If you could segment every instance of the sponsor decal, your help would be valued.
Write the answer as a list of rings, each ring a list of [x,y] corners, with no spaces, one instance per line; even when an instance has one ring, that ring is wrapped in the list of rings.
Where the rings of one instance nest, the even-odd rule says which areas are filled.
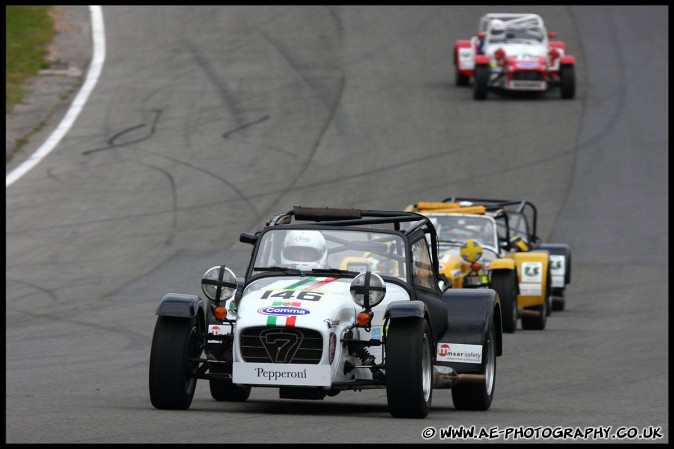
[[[333,362],[336,350],[336,335],[333,333],[331,333],[329,339],[329,364],[332,364]]]
[[[552,274],[552,280],[551,287],[556,288],[563,288],[565,285],[565,279],[563,275],[556,275]]]
[[[306,379],[307,375],[306,369],[299,371],[272,370],[268,370],[261,368],[255,368],[254,371],[258,377],[264,378],[270,381],[275,381],[286,378],[291,379],[295,378]]]
[[[542,296],[542,283],[519,283],[520,296]]]
[[[514,89],[529,90],[545,90],[546,86],[545,82],[536,81],[532,81],[514,80],[509,83],[510,88]]]
[[[278,365],[266,363],[257,363],[233,362],[232,380],[234,383],[258,385],[271,385],[275,386],[288,385],[322,386],[329,387],[331,384],[331,366],[327,364],[298,364]]]
[[[457,344],[453,343],[439,343],[437,351],[437,361],[467,363],[481,363],[482,355],[482,346],[480,345]]]
[[[262,315],[268,315],[267,326],[273,327],[276,326],[295,327],[297,316],[307,315],[311,312],[306,309],[299,307],[302,303],[298,302],[291,302],[288,304],[281,301],[275,301],[272,305],[258,309],[257,312]]]
[[[537,68],[540,66],[538,62],[525,61],[521,61],[516,64],[518,68]]]
[[[335,327],[340,324],[340,320],[326,319],[322,320],[326,323],[328,329],[330,329]]]
[[[564,262],[566,257],[562,255],[550,255],[550,265],[552,274],[563,275],[565,274],[565,266]]]
[[[283,306],[273,306],[260,308],[257,312],[264,315],[279,316],[287,316],[306,315],[310,313],[307,309],[300,308],[300,307],[287,306]]]
[[[543,266],[542,262],[524,262],[522,265],[522,282],[542,282],[543,278],[543,271],[542,266]]]
[[[382,328],[380,327],[373,327],[371,330],[372,339],[379,340],[381,341],[382,339]]]
[[[210,324],[208,328],[208,334],[213,335],[222,335],[231,334],[232,328],[228,325],[214,325]],[[208,340],[208,343],[222,343],[222,340]]]

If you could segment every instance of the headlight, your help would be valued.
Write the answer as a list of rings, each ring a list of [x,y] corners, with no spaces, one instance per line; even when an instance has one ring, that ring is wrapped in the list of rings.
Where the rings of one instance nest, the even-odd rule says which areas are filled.
[[[483,249],[481,245],[476,241],[472,239],[467,239],[461,247],[460,252],[462,258],[467,262],[472,263],[477,261],[481,258],[483,253]]]
[[[386,292],[386,287],[384,281],[379,275],[367,271],[356,276],[352,282],[350,287],[350,291],[353,299],[359,306],[368,309],[376,306],[383,300]]]
[[[208,298],[217,302],[225,301],[233,296],[237,288],[236,277],[232,270],[223,266],[218,266],[210,268],[203,276],[201,282],[203,292]]]

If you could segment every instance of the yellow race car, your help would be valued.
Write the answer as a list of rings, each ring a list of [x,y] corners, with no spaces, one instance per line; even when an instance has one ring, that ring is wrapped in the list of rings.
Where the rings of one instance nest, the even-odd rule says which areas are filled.
[[[436,228],[439,244],[440,271],[449,279],[453,288],[492,288],[499,294],[502,305],[503,332],[513,333],[517,326],[517,319],[521,317],[522,329],[544,330],[551,307],[551,291],[552,285],[550,259],[548,251],[532,251],[526,241],[518,235],[510,235],[509,217],[504,209],[472,203],[448,202],[419,202],[407,207],[405,211],[415,212],[428,216]]]

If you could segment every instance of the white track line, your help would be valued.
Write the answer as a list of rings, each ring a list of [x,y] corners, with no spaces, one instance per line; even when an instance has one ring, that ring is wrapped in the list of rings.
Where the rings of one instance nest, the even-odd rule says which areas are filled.
[[[91,19],[92,23],[93,55],[86,80],[60,124],[38,150],[6,177],[6,188],[21,177],[36,165],[53,150],[69,130],[78,116],[95,86],[101,73],[105,57],[105,34],[102,7],[90,5]]]

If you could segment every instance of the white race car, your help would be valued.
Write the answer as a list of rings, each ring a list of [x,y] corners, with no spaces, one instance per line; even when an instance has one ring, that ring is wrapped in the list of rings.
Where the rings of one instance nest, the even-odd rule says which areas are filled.
[[[393,417],[424,418],[430,410],[433,389],[450,387],[455,409],[489,410],[494,394],[496,359],[502,352],[502,323],[500,299],[493,289],[451,289],[438,271],[437,236],[429,218],[410,212],[298,207],[274,217],[256,234],[241,233],[240,241],[254,245],[245,278],[238,278],[226,266],[211,267],[201,280],[206,301],[197,296],[174,293],[165,294],[158,308],[150,360],[149,387],[152,406],[161,409],[187,409],[191,404],[198,379],[208,379],[212,398],[219,401],[247,401],[252,387],[277,388],[282,399],[322,399],[345,390],[386,389],[389,412]]]
[[[455,79],[457,85],[464,86],[473,85],[475,99],[485,100],[489,89],[508,91],[535,91],[542,92],[559,87],[562,99],[572,99],[575,95],[575,57],[567,54],[564,42],[548,40],[556,36],[555,32],[548,32],[541,17],[535,14],[491,13],[481,17],[477,35],[468,40],[460,40],[456,42],[454,50]]]

